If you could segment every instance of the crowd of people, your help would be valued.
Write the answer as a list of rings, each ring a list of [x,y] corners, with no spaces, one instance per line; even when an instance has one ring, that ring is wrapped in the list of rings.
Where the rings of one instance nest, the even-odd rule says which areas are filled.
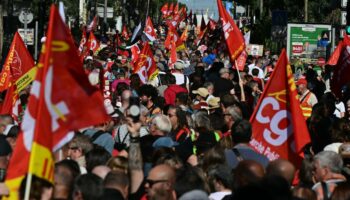
[[[252,126],[249,119],[258,104],[260,97],[271,74],[276,66],[278,55],[271,55],[267,49],[263,56],[249,56],[243,71],[238,71],[232,67],[220,27],[209,32],[197,43],[194,29],[190,33],[184,49],[177,51],[177,60],[173,65],[169,65],[169,51],[164,48],[164,42],[166,38],[166,25],[160,25],[157,29],[159,39],[150,44],[159,73],[157,77],[144,84],[139,75],[135,73],[130,50],[120,46],[113,35],[100,37],[103,48],[97,53],[92,53],[84,58],[84,68],[90,83],[103,91],[106,98],[105,104],[107,112],[111,116],[110,121],[82,130],[77,130],[73,139],[55,154],[54,184],[33,175],[30,199],[81,199],[85,200],[108,199],[190,200],[201,199],[219,200],[238,199],[276,199],[335,200],[350,199],[350,149],[350,88],[344,85],[342,97],[335,97],[330,88],[331,67],[326,65],[321,67],[305,63],[300,66],[292,66],[294,73],[301,106],[309,131],[311,142],[305,147],[303,160],[301,166],[297,166],[285,159],[270,161],[267,157],[256,152],[249,145],[252,135]],[[0,115],[0,196],[7,196],[9,192],[5,184],[6,170],[20,132],[20,128],[11,115]],[[25,106],[29,93],[29,88],[20,93],[20,99]],[[19,190],[20,200],[24,198],[26,180],[23,180]],[[179,29],[179,35],[184,29]]]

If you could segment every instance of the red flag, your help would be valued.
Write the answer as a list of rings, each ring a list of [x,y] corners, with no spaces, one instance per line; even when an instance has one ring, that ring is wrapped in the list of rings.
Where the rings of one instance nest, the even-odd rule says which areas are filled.
[[[303,158],[303,148],[310,140],[308,129],[301,110],[293,74],[286,55],[285,49],[283,49],[278,61],[275,69],[270,78],[250,120],[252,124],[252,130],[253,134],[250,144],[256,151],[264,155],[270,160],[274,160],[280,158],[286,159],[298,166],[300,165]]]
[[[162,6],[161,10],[163,17],[166,17],[168,13],[168,3],[166,3]]]
[[[0,75],[0,91],[3,91],[7,89],[25,73],[34,66],[34,62],[30,54],[26,48],[24,43],[21,37],[18,32],[16,32],[13,40],[11,46]]]
[[[186,42],[188,37],[188,27],[187,24],[182,34],[181,35],[180,40],[184,42]]]
[[[179,12],[179,4],[177,3],[174,9],[173,15],[177,15]]]
[[[134,68],[133,73],[137,73],[143,83],[147,83],[149,80],[153,80],[157,75],[158,74],[158,70],[156,64],[154,60],[153,54],[149,44],[147,43],[145,43],[140,56],[137,61]]]
[[[97,40],[95,36],[91,31],[87,45],[88,48],[86,49],[91,50],[95,53],[100,47],[100,44],[98,40]]]
[[[131,50],[132,55],[131,59],[131,63],[134,64],[136,63],[138,59],[141,52],[137,44],[136,44],[132,46],[130,50]]]
[[[217,23],[218,22],[216,22],[212,19],[210,17],[209,22],[209,27],[211,31],[212,29],[212,31],[216,29]]]
[[[87,27],[87,32],[93,32],[96,28],[98,23],[98,19],[99,19],[98,15],[95,15],[95,16],[91,22]]]
[[[350,78],[348,75],[350,72],[350,65],[348,64],[350,59],[350,50],[347,49],[350,45],[350,41],[347,35],[344,34],[344,40],[340,42],[339,43],[336,49],[333,53],[331,57],[328,62],[328,64],[333,65],[335,65],[334,68],[333,76],[330,83],[331,89],[334,94],[338,97],[341,97],[341,93],[343,86],[350,82]]]
[[[242,34],[237,26],[234,21],[227,12],[225,8],[224,8],[221,0],[217,0],[218,7],[220,18],[222,23],[222,27],[224,34],[228,50],[229,50],[231,60],[234,61],[241,53],[245,48],[244,38]]]
[[[171,43],[170,53],[169,66],[170,69],[174,69],[174,64],[176,63],[177,59],[177,55],[175,42],[173,40]]]
[[[87,37],[85,28],[84,28],[82,33],[82,37],[79,45],[79,52],[81,55],[84,49],[84,47],[87,41]]]
[[[171,3],[168,11],[168,16],[173,14],[174,9],[174,5],[175,4]]]
[[[207,32],[207,28],[203,29],[205,30],[199,32],[199,34],[195,40],[194,42],[196,46],[198,46],[203,38],[206,32]]]
[[[128,41],[130,38],[126,25],[123,25],[122,34],[122,38],[123,36],[124,40]]]
[[[150,17],[148,17],[146,21],[146,23],[145,27],[144,32],[150,41],[153,41],[157,39],[157,36],[153,26],[153,24]]]
[[[50,18],[48,29],[47,39],[44,45],[40,58],[38,71],[31,90],[28,104],[21,127],[21,132],[18,138],[14,152],[11,158],[6,179],[6,183],[10,190],[10,194],[15,197],[20,183],[23,178],[28,172],[53,183],[54,162],[52,152],[55,151],[67,142],[73,135],[72,131],[102,123],[110,119],[108,116],[103,105],[103,99],[100,91],[91,86],[85,74],[72,38],[68,28],[62,20],[56,7],[52,6],[50,12]]]
[[[18,32],[16,32],[8,57],[5,63],[5,68],[9,68],[9,73],[7,77],[10,85],[5,98],[4,103],[1,109],[1,114],[11,114],[18,123],[19,114],[21,111],[21,107],[19,102],[18,95],[19,91],[17,89],[17,85],[15,85],[16,81],[23,79],[28,79],[28,76],[24,77],[27,72],[34,67],[34,61],[26,47]],[[21,83],[25,83],[22,80]]]
[[[236,69],[236,63],[239,71],[243,71],[246,63],[247,57],[248,56],[245,50],[244,50],[237,59],[236,62],[235,66],[234,64],[233,67],[234,68]]]
[[[166,49],[170,49],[171,47],[171,42],[174,41],[177,47],[181,45],[182,43],[183,42],[179,39],[179,35],[178,35],[176,30],[170,29],[169,28],[168,33],[166,39],[164,43],[164,45]]]

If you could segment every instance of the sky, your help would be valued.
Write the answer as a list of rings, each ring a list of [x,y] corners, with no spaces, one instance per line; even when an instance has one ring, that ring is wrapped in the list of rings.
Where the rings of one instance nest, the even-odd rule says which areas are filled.
[[[179,3],[182,3],[187,5],[188,10],[193,9],[191,10],[197,14],[201,15],[203,11],[204,16],[206,14],[208,14],[209,15],[207,16],[214,19],[218,19],[218,15],[217,2],[216,0],[178,0]],[[208,11],[208,13],[206,12]]]

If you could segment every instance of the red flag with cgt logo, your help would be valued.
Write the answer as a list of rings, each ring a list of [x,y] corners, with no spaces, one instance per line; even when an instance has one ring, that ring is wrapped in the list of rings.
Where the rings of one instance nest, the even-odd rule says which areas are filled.
[[[85,74],[72,38],[68,28],[61,18],[56,7],[52,6],[50,12],[50,18],[48,30],[47,39],[42,49],[35,80],[33,82],[27,108],[25,112],[21,128],[21,132],[19,136],[12,156],[9,165],[6,180],[6,184],[10,190],[10,199],[18,199],[17,193],[19,185],[26,174],[30,173],[53,183],[54,162],[52,153],[68,142],[73,136],[73,131],[88,127],[92,125],[100,124],[110,119],[104,107],[102,94],[90,84]]]
[[[286,159],[298,166],[300,166],[303,156],[303,147],[310,142],[310,139],[307,127],[301,110],[296,88],[294,81],[293,74],[286,55],[285,49],[283,49],[278,61],[275,69],[271,76],[250,120],[253,130],[253,135],[250,144],[255,150],[269,158],[269,160],[274,160],[280,158]]]

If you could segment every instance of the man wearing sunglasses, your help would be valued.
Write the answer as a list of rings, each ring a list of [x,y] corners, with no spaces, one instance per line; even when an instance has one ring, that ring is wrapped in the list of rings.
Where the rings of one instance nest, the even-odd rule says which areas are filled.
[[[175,178],[175,173],[173,169],[168,165],[167,165],[161,164],[163,165],[158,165],[151,169],[150,173],[145,181],[145,187],[147,194],[148,199],[151,200],[169,200],[176,199],[176,196],[174,188]]]

